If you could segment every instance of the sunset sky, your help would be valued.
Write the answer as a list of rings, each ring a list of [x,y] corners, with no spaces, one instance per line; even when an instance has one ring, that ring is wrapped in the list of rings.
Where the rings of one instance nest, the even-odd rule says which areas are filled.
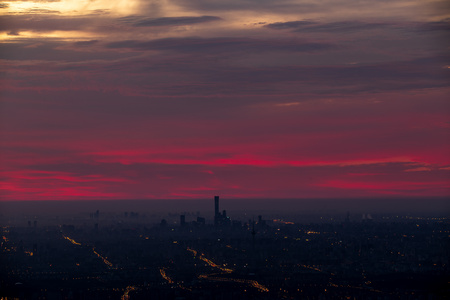
[[[0,200],[170,199],[209,198],[216,194],[226,198],[289,198],[450,197],[450,2],[445,0],[159,0],[36,0],[34,1],[0,1]]]

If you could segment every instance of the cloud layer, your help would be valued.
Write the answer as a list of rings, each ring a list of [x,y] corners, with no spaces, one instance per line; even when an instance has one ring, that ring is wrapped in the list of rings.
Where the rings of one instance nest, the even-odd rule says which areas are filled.
[[[0,196],[2,200],[50,199],[198,198],[219,194],[225,197],[285,198],[450,196],[450,131],[448,98],[450,89],[449,10],[445,1],[279,1],[126,1],[63,1],[10,1],[0,7],[1,52],[0,133]]]

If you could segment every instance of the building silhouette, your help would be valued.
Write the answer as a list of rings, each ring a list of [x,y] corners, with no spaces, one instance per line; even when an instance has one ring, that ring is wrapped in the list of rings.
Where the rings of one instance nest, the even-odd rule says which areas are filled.
[[[227,217],[227,213],[226,210],[223,210],[222,215],[219,211],[219,196],[214,196],[215,213],[214,218],[214,224],[216,227],[220,227],[228,225],[232,224],[231,223],[231,221],[229,217]]]

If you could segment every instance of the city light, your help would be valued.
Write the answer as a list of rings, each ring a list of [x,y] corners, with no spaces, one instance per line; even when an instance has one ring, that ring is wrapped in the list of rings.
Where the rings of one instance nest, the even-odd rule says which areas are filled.
[[[203,294],[205,299],[212,295],[222,299],[314,299],[335,297],[341,299],[368,299],[372,298],[393,299],[438,299],[436,292],[424,289],[423,286],[439,286],[448,261],[446,245],[449,230],[441,220],[409,218],[386,219],[374,214],[374,221],[330,221],[330,217],[320,220],[320,216],[315,217],[316,222],[288,224],[274,223],[268,218],[253,229],[258,234],[252,234],[247,223],[222,224],[216,225],[185,221],[184,225],[169,220],[149,227],[149,221],[132,219],[122,213],[117,215],[104,213],[101,227],[97,226],[95,217],[74,217],[39,221],[41,227],[30,226],[26,219],[22,224],[3,229],[0,240],[2,257],[6,267],[0,266],[10,280],[11,299],[19,297],[18,291],[30,282],[37,282],[43,287],[26,287],[34,298],[44,297],[51,298],[52,293],[60,294],[63,299],[72,299],[76,292],[88,299],[152,299],[155,295],[161,299],[184,298],[189,300]],[[402,281],[402,289],[394,289],[391,278],[395,275]],[[344,215],[332,219],[345,220]],[[173,219],[179,216],[172,214]]]
[[[135,291],[138,289],[134,286],[127,286],[124,293],[121,297],[121,300],[129,300],[130,298],[129,294],[131,291]]]
[[[63,235],[64,239],[65,239],[71,242],[72,244],[77,245],[81,245],[81,243],[79,243],[72,239],[68,237]]]
[[[228,278],[218,277],[220,275],[229,274],[233,272],[233,270],[228,268],[223,267],[215,263],[211,260],[205,257],[203,253],[202,253],[197,257],[211,267],[218,269],[224,273],[220,274],[215,273],[211,274],[203,274],[198,276],[199,279],[204,279],[214,281],[231,282],[235,282],[249,285],[257,289],[262,292],[266,292],[270,291],[264,286],[254,280],[249,280],[232,278]],[[188,247],[187,250],[194,254],[194,256],[197,256],[197,251]]]
[[[97,255],[101,260],[102,258],[103,263],[107,265],[108,267],[112,268],[113,266],[113,264],[100,254],[94,249],[96,248],[92,248],[93,253]]]
[[[159,270],[161,275],[169,284],[173,284],[174,282],[166,273],[164,268],[160,268]]]

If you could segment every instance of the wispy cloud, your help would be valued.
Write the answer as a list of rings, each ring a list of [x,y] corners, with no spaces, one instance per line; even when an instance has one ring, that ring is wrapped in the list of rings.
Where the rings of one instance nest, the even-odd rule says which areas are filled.
[[[246,52],[286,51],[303,52],[311,52],[327,50],[333,48],[333,44],[292,40],[280,39],[266,40],[247,38],[234,38],[224,37],[206,38],[186,37],[184,38],[175,38],[161,39],[146,41],[130,40],[110,43],[105,46],[108,48],[128,48],[138,50],[169,50],[179,52],[212,53],[232,53],[245,51]]]
[[[271,23],[264,26],[271,29],[276,29],[280,30],[285,29],[289,29],[298,32],[328,32],[332,33],[337,32],[343,32],[348,33],[354,31],[359,31],[377,29],[392,25],[388,23],[367,23],[359,21],[347,21],[327,23],[321,23],[309,21],[291,21],[289,22],[281,22]]]
[[[219,17],[215,16],[201,16],[197,17],[185,16],[183,17],[168,17],[156,18],[134,17],[122,18],[121,20],[134,26],[139,27],[149,27],[170,26],[178,26],[191,25],[223,20]]]

